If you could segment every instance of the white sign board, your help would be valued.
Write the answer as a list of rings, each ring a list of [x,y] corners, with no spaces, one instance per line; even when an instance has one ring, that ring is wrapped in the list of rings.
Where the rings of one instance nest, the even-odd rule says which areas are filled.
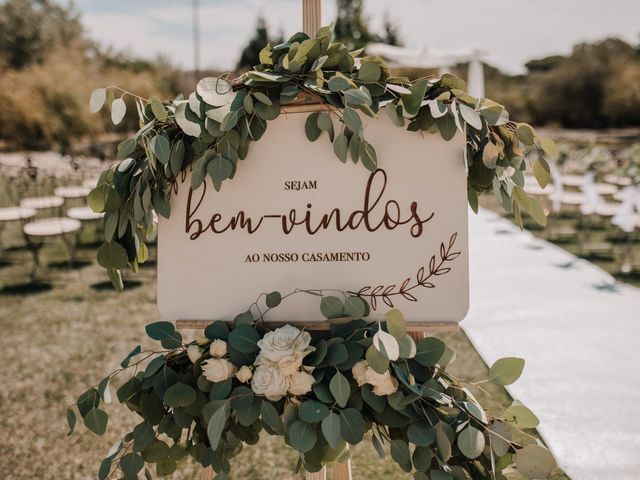
[[[374,308],[373,314],[386,312],[392,305],[403,312],[409,323],[422,324],[461,321],[468,311],[468,254],[466,178],[463,159],[463,135],[447,143],[438,136],[406,131],[393,126],[386,118],[368,120],[365,136],[377,150],[378,170],[373,173],[349,160],[343,165],[335,156],[330,142],[325,136],[310,144],[304,133],[305,114],[287,114],[270,123],[264,138],[251,146],[248,158],[239,162],[235,178],[225,181],[217,193],[210,182],[191,192],[189,175],[171,197],[171,219],[160,218],[158,240],[158,305],[161,316],[169,320],[231,320],[250,306],[260,294],[277,290],[284,295],[296,289],[334,289],[361,294]],[[269,313],[265,319],[280,322],[321,322],[318,297],[295,294]]]

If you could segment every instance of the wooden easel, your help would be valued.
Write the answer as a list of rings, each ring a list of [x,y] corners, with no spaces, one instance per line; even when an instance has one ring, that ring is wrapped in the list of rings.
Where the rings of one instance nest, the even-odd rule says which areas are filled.
[[[321,26],[321,0],[303,0],[303,32],[314,38]],[[459,329],[457,324],[444,322],[440,323],[414,324],[409,326],[409,334],[416,342],[430,334],[446,332],[457,332]],[[300,113],[324,110],[328,107],[318,103],[314,104],[305,99],[299,99],[299,101],[290,103],[282,111],[286,113]],[[178,320],[175,327],[180,330],[203,330],[212,322],[205,320]],[[344,463],[336,463],[333,468],[334,480],[352,480],[351,463],[348,461]],[[306,472],[306,480],[326,480],[327,474],[325,467],[321,471],[314,473]],[[213,480],[215,473],[212,468],[208,467],[201,472],[199,480]],[[329,324],[314,324],[314,330],[328,330]],[[308,329],[309,323],[303,326]]]

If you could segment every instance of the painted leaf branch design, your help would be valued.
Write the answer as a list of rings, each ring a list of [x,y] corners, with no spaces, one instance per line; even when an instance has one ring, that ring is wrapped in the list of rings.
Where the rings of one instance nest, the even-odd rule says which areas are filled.
[[[445,275],[451,271],[451,267],[446,265],[460,256],[461,252],[453,250],[457,239],[457,232],[452,234],[446,246],[444,242],[440,244],[439,253],[439,261],[435,255],[432,255],[426,266],[421,266],[414,276],[407,277],[402,283],[398,284],[371,286],[366,286],[355,292],[348,292],[368,299],[373,310],[376,310],[379,303],[381,301],[390,308],[394,308],[394,301],[399,297],[411,302],[417,302],[417,298],[411,292],[418,288],[427,288],[431,289],[436,287],[434,281],[436,277]]]

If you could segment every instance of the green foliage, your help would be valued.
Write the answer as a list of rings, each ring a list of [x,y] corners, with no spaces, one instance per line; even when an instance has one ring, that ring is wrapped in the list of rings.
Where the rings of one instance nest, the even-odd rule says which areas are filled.
[[[547,478],[557,466],[547,449],[535,443],[522,445],[511,440],[519,429],[537,427],[538,418],[522,404],[515,402],[503,412],[493,410],[490,417],[471,393],[478,384],[492,381],[500,385],[510,384],[522,373],[523,360],[515,358],[499,359],[492,367],[488,379],[468,385],[445,371],[446,364],[455,356],[443,342],[432,337],[418,341],[416,357],[390,356],[387,341],[406,338],[406,323],[400,311],[391,310],[380,323],[361,320],[370,308],[364,299],[336,291],[332,297],[320,291],[309,293],[322,296],[321,306],[329,316],[353,314],[330,333],[312,332],[287,333],[292,342],[304,341],[305,354],[298,373],[312,372],[313,387],[293,393],[290,387],[276,396],[260,393],[253,382],[265,363],[280,370],[291,366],[270,363],[263,357],[269,353],[256,345],[269,334],[271,342],[281,329],[271,330],[262,317],[230,327],[219,321],[207,328],[207,338],[184,344],[170,322],[156,322],[146,326],[148,336],[164,346],[167,339],[179,342],[167,350],[142,351],[138,345],[123,361],[122,368],[137,371],[117,391],[117,400],[142,419],[111,449],[99,467],[99,479],[118,468],[128,477],[154,465],[158,475],[171,474],[188,456],[203,466],[209,465],[224,478],[229,472],[231,459],[242,452],[242,445],[259,442],[258,431],[283,436],[286,443],[299,453],[301,465],[308,471],[318,471],[325,465],[348,456],[347,444],[359,444],[370,431],[374,448],[384,457],[383,442],[389,445],[392,459],[404,472],[412,472],[415,478],[476,478],[481,471],[484,478],[503,478],[501,473],[515,461],[519,472],[530,478]],[[74,430],[77,412],[87,428],[100,436],[106,432],[108,417],[103,405],[108,397],[108,385],[118,370],[84,393],[66,412],[70,433]],[[232,374],[226,380],[211,382],[206,377],[206,362],[231,362],[238,368],[233,351],[249,355],[254,378],[246,383]],[[229,352],[221,358],[211,356],[210,343],[227,339]],[[193,364],[186,349],[197,346],[202,355]],[[383,333],[379,351],[372,339]],[[284,349],[285,336],[275,343]],[[291,295],[277,295],[278,303]],[[266,387],[279,382],[273,376]],[[377,358],[383,360],[370,372]]]
[[[263,47],[259,55],[259,64],[232,83],[224,78],[203,78],[187,100],[180,98],[164,102],[155,97],[147,100],[119,91],[116,99],[113,88],[95,90],[90,99],[90,110],[110,107],[113,124],[118,124],[124,117],[129,96],[138,110],[141,130],[119,146],[119,164],[104,174],[90,196],[91,208],[105,213],[107,243],[102,247],[101,264],[107,268],[118,285],[122,282],[116,271],[128,266],[135,271],[144,258],[146,236],[154,231],[152,210],[168,218],[170,214],[166,191],[184,169],[192,170],[192,188],[199,188],[208,174],[217,191],[235,175],[238,163],[247,156],[251,143],[263,135],[268,123],[280,115],[281,104],[291,101],[301,92],[313,95],[334,108],[309,114],[304,131],[309,141],[317,141],[325,132],[338,159],[345,163],[348,158],[371,171],[376,171],[378,160],[374,145],[367,141],[363,117],[378,117],[381,107],[396,126],[418,132],[438,133],[448,141],[458,134],[466,134],[469,199],[473,206],[479,193],[491,190],[500,195],[513,196],[512,203],[527,211],[542,225],[546,221],[544,213],[535,199],[523,192],[525,158],[528,149],[537,152],[536,171],[541,183],[548,182],[549,167],[545,158],[553,158],[557,152],[552,141],[538,136],[530,125],[511,122],[505,108],[489,99],[476,99],[467,94],[463,80],[449,74],[435,80],[420,80],[414,83],[402,78],[389,78],[389,67],[378,57],[363,57],[357,67],[355,59],[361,52],[350,52],[344,44],[331,43],[332,30],[324,26],[313,39],[302,33],[295,34],[284,44]],[[328,298],[320,309],[328,319],[343,317],[344,308]],[[268,304],[276,304],[274,297],[267,297]]]

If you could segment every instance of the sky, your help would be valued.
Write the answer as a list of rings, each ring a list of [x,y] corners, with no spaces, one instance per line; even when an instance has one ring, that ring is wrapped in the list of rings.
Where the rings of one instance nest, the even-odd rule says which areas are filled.
[[[365,2],[367,15],[374,30],[380,30],[386,12],[399,27],[404,44],[409,47],[433,47],[441,49],[478,49],[486,52],[485,61],[509,73],[521,73],[527,60],[549,55],[569,53],[575,43],[617,36],[635,44],[640,43],[640,0],[369,0]],[[102,44],[140,56],[152,58],[160,54],[167,56],[174,65],[187,69],[193,68],[192,17],[192,0],[74,0],[88,34]],[[200,0],[201,67],[230,70],[234,67],[242,47],[253,33],[257,16],[264,15],[272,34],[283,31],[286,36],[301,29],[301,0]],[[329,24],[335,16],[335,0],[323,0],[323,23]]]

